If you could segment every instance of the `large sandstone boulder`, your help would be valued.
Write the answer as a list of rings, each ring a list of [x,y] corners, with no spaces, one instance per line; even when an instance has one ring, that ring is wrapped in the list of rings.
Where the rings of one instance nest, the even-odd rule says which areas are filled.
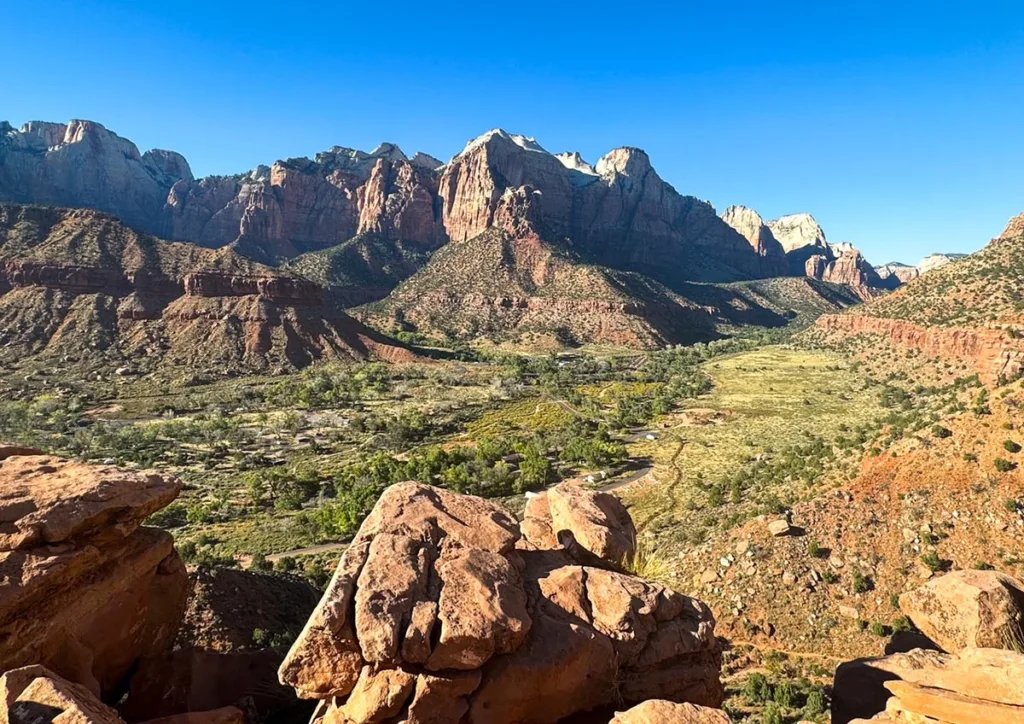
[[[609,724],[729,724],[730,719],[722,710],[693,705],[688,703],[678,703],[661,700],[649,700],[615,716]]]
[[[0,704],[0,721],[4,724],[42,724],[46,722],[56,722],[72,724],[122,724],[116,711],[100,702],[88,688],[65,680],[42,666],[34,665],[9,671],[0,678],[0,695],[4,699]]]
[[[0,587],[0,667],[4,670],[39,663],[97,694],[117,696],[138,659],[166,649],[173,640],[182,617],[187,593],[187,576],[169,533],[140,526],[143,519],[172,500],[180,491],[180,480],[150,472],[129,472],[110,466],[93,466],[44,455],[16,455],[0,460],[0,575],[6,584]]]
[[[100,702],[88,688],[68,681],[42,666],[34,665],[9,671],[0,678],[0,724],[124,724],[116,710]],[[151,720],[149,724],[245,724],[246,719],[241,710],[235,707],[225,707],[214,711],[194,711],[173,717]]]
[[[240,570],[196,568],[190,571],[191,590],[184,618],[173,649],[143,660],[132,677],[127,699],[119,708],[124,719],[133,722],[197,711],[215,710],[227,706],[249,702],[260,719],[285,710],[304,709],[297,701],[293,689],[278,683],[277,672],[288,646],[295,640],[318,601],[319,593],[302,579]]]
[[[932,580],[912,591],[902,594],[899,600],[900,608],[923,633],[948,652],[958,652],[967,647],[1019,649],[1024,645],[1024,583],[997,571],[965,570],[950,573]]]
[[[967,710],[987,712],[992,721],[1024,721],[1024,654],[1000,649],[968,648],[956,655],[920,650],[872,659],[863,659],[843,664],[837,669],[833,688],[832,723],[839,724],[869,718],[916,721],[911,715],[936,717],[942,721],[961,722],[951,712]],[[999,719],[1008,712],[1021,719]],[[943,708],[947,711],[942,717],[935,714]],[[969,706],[965,709],[961,705],[966,701]]]
[[[547,550],[530,545],[517,550],[520,534],[516,520],[494,503],[414,483],[401,483],[386,490],[342,558],[330,586],[280,669],[281,679],[305,697],[325,700],[320,714],[326,722],[378,722],[403,710],[404,722],[553,723],[571,714],[617,703],[659,698],[713,706],[721,705],[720,660],[711,612],[700,602],[609,568],[581,564],[567,549]]]
[[[524,539],[533,546],[542,549],[552,549],[562,545],[577,545],[609,563],[618,564],[633,558],[637,533],[631,518],[620,500],[611,494],[587,490],[569,481],[529,498],[520,528]]]

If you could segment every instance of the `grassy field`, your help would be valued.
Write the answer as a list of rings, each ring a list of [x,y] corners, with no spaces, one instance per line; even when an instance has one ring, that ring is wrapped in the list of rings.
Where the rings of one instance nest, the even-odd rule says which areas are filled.
[[[652,460],[655,482],[624,493],[639,527],[657,534],[660,543],[697,542],[710,527],[732,525],[774,507],[787,505],[829,481],[827,473],[842,475],[844,462],[859,457],[853,449],[857,434],[876,429],[881,410],[878,389],[850,368],[849,363],[835,355],[778,347],[767,347],[708,362],[704,368],[714,382],[713,391],[658,421],[655,440],[642,439],[630,445],[630,456]]]

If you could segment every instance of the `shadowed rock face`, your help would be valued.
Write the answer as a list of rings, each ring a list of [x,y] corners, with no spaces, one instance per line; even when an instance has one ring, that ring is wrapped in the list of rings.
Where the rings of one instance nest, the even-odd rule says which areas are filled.
[[[405,710],[407,722],[555,722],[569,715],[621,701],[635,702],[657,697],[712,706],[721,705],[720,660],[711,613],[702,603],[620,572],[595,552],[620,553],[621,545],[611,544],[623,530],[622,511],[590,498],[578,517],[559,511],[556,524],[564,544],[545,550],[522,538],[515,520],[494,503],[414,483],[401,483],[386,490],[346,552],[329,587],[282,666],[279,676],[302,696],[326,701],[319,711],[324,721],[379,721]],[[576,559],[568,537],[578,530],[592,549],[585,564]],[[593,494],[582,491],[561,499],[568,504]],[[598,534],[602,522],[615,529]]]

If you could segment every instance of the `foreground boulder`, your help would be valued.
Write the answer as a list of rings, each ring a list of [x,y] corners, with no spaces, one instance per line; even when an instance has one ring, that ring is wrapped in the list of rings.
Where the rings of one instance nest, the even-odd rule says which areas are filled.
[[[729,724],[730,719],[722,710],[698,706],[687,703],[676,703],[663,700],[650,700],[616,715],[609,724]]]
[[[900,608],[922,632],[944,650],[953,653],[969,647],[1019,649],[1024,648],[1024,583],[997,571],[965,570],[946,574],[900,596]]]
[[[42,666],[34,665],[9,671],[0,678],[0,721],[4,724],[44,724],[51,722],[58,724],[123,724],[116,710],[100,702],[88,688],[68,681]],[[227,707],[215,711],[195,712],[153,721],[149,724],[244,724],[245,718],[241,710],[234,707]]]
[[[907,653],[846,663],[837,668],[833,689],[832,724],[869,720],[928,721],[925,717],[956,723],[983,722],[1024,722],[1024,654],[1006,650],[973,648],[952,655],[931,651],[916,650]]]
[[[521,528],[524,539],[536,548],[551,549],[566,545],[575,545],[610,563],[617,564],[631,559],[635,552],[636,530],[628,512],[618,498],[608,493],[589,491],[574,483],[563,483],[531,498],[527,504]]]
[[[150,472],[129,472],[110,466],[93,466],[44,455],[10,454],[0,461],[0,575],[5,583],[0,590],[0,671],[38,663],[110,701],[119,697],[134,666],[142,658],[166,649],[172,643],[182,617],[187,593],[187,576],[169,533],[140,526],[143,519],[176,498],[182,484],[175,478]]]
[[[296,710],[296,719],[308,720],[311,707],[296,699],[293,689],[278,683],[277,672],[288,646],[295,640],[318,601],[319,593],[302,579],[241,570],[196,568],[190,572],[191,590],[184,618],[173,649],[142,660],[132,678],[127,699],[119,708],[122,716],[131,723],[189,712],[214,710],[233,705],[243,706],[261,719],[285,711]]]
[[[521,543],[517,521],[495,503],[415,483],[401,483],[386,490],[342,558],[329,587],[280,669],[281,681],[294,687],[300,696],[323,700],[319,715],[329,724],[376,722],[400,715],[403,722],[515,724],[554,722],[575,713],[624,702],[631,703],[657,698],[716,707],[722,703],[721,660],[710,610],[700,602],[608,567],[583,565],[565,549],[551,550]]]

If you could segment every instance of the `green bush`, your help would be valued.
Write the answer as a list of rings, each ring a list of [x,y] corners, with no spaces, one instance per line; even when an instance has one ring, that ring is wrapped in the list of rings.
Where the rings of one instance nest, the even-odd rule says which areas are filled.
[[[752,703],[757,704],[763,703],[770,700],[772,695],[771,686],[764,674],[755,672],[748,677],[744,685],[743,692],[744,696]]]
[[[947,438],[952,436],[952,431],[944,426],[938,424],[934,424],[931,429],[933,436],[937,438]]]
[[[995,469],[1000,472],[1007,472],[1011,471],[1016,468],[1016,464],[1008,460],[1001,458],[997,458],[994,462]]]
[[[784,724],[785,720],[783,716],[781,708],[774,702],[769,702],[764,709],[761,716],[762,724]]]
[[[825,713],[828,708],[824,691],[818,687],[814,687],[808,692],[806,703],[803,709],[803,716],[806,718],[811,718],[819,716]]]
[[[1014,441],[1010,440],[1005,440],[1003,444],[1004,449],[1009,452],[1013,454],[1019,453],[1022,449],[1021,445]]]

